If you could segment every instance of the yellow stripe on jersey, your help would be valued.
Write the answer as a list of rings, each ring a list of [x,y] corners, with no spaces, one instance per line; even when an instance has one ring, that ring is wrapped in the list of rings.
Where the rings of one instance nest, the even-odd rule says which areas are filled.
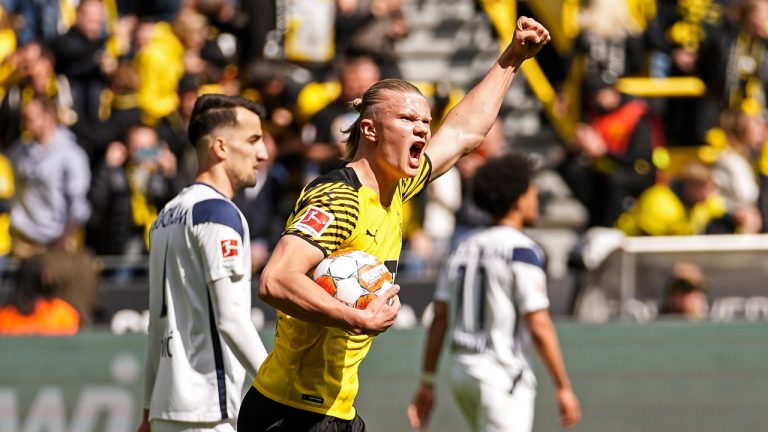
[[[355,417],[354,400],[358,391],[358,368],[370,348],[374,337],[365,335],[352,335],[342,330],[305,322],[278,310],[274,348],[261,367],[254,383],[259,392],[279,403],[296,408],[349,420]],[[322,250],[327,255],[341,249],[352,249],[364,251],[378,257],[394,274],[402,245],[403,219],[403,202],[414,197],[426,187],[431,171],[431,161],[425,155],[418,173],[413,179],[402,180],[389,207],[383,207],[377,194],[371,189],[361,184],[353,169],[343,168],[318,178],[304,189],[287,223],[284,235],[296,235]]]
[[[402,179],[399,186],[401,190],[402,200],[403,203],[407,202],[415,196],[417,196],[426,186],[430,180],[431,172],[431,162],[426,154],[424,155],[425,163],[422,163],[419,171],[415,177],[411,178]]]
[[[320,185],[306,189],[300,198],[296,208],[289,219],[285,234],[298,234],[309,239],[323,251],[326,255],[338,249],[344,239],[348,238],[352,233],[359,215],[356,191],[349,185],[341,183],[320,184]],[[310,213],[319,209],[331,217],[324,218],[320,215]]]

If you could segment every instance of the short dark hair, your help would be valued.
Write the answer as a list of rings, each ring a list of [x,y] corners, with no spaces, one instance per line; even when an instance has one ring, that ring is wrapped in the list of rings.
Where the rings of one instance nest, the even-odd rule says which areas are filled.
[[[194,146],[198,146],[199,141],[204,137],[211,133],[215,128],[237,125],[236,112],[236,108],[241,107],[250,111],[258,115],[261,119],[265,119],[265,112],[263,108],[260,104],[238,96],[228,96],[220,94],[204,94],[197,98],[191,116],[188,132],[189,140]]]
[[[519,198],[527,191],[531,184],[534,172],[533,163],[529,157],[521,153],[513,152],[487,160],[482,166],[478,168],[472,182],[473,196],[476,205],[489,213],[497,220],[503,217],[515,206]]]

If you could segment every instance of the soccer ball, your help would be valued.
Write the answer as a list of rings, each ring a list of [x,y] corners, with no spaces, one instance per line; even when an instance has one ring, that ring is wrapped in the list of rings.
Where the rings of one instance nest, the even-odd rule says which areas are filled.
[[[365,309],[368,305],[377,295],[381,295],[393,286],[393,278],[386,266],[377,260],[374,256],[362,251],[347,249],[333,253],[320,262],[314,271],[313,280],[331,295],[349,306],[359,309]]]

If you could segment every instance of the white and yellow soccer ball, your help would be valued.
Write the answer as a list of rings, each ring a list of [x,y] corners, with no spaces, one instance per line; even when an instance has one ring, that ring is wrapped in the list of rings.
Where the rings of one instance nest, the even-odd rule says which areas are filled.
[[[333,253],[321,261],[314,270],[313,277],[314,281],[323,288],[331,295],[347,305],[359,309],[365,309],[368,305],[377,295],[381,295],[393,286],[393,278],[387,267],[372,255],[362,251],[347,249]]]

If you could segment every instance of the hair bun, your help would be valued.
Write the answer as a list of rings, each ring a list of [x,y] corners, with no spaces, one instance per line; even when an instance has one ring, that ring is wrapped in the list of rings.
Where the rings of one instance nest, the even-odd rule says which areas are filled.
[[[359,113],[363,102],[362,97],[356,97],[351,103],[353,110]]]

